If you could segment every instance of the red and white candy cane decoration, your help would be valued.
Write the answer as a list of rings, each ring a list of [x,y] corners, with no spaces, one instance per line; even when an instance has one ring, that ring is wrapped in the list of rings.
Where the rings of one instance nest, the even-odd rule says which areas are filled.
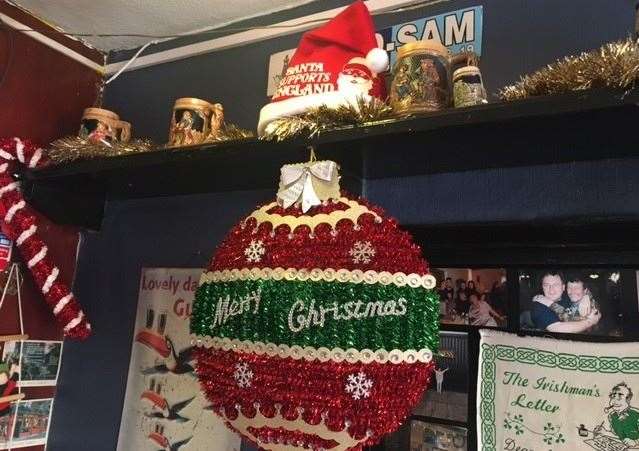
[[[15,242],[20,252],[58,323],[62,326],[66,337],[84,339],[90,335],[91,328],[78,302],[65,284],[58,280],[59,270],[47,254],[48,249],[45,243],[37,235],[37,219],[21,194],[18,182],[14,181],[11,175],[12,164],[23,164],[33,169],[43,164],[43,150],[29,141],[16,138],[0,138],[0,222],[3,233]]]

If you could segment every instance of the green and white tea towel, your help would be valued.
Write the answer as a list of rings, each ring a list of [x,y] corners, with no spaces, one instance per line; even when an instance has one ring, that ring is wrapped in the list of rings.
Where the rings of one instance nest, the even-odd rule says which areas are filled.
[[[526,337],[490,330],[481,330],[478,380],[477,413],[478,446],[481,451],[511,450],[516,451],[575,451],[579,450],[618,451],[639,449],[639,343],[589,343],[546,338]]]

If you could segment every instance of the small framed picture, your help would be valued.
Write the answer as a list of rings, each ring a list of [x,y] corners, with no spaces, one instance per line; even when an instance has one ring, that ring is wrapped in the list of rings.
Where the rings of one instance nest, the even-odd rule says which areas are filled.
[[[10,442],[13,426],[15,422],[15,415],[17,404],[17,402],[10,403],[0,403],[0,449],[7,449]],[[0,383],[0,388],[2,385]],[[0,379],[2,379],[1,375]]]
[[[14,376],[14,373],[18,373],[16,377],[18,386],[27,387],[56,385],[60,367],[63,343],[62,341],[50,341],[26,340],[17,342],[6,342],[2,354],[1,362],[6,363],[10,369],[10,377]]]
[[[439,354],[435,357],[436,367],[431,383],[417,407],[413,410],[413,414],[417,415],[463,422],[467,421],[468,411],[468,391],[469,377],[468,354],[468,334],[464,332],[447,332],[441,331],[440,336]]]
[[[410,451],[441,451],[445,450],[452,451],[467,451],[468,447],[467,442],[467,429],[462,427],[438,424],[416,420],[412,420],[410,432]]]
[[[5,342],[0,342],[0,346],[3,350],[0,354],[0,397],[15,395],[19,393],[21,343],[20,341],[7,341]],[[0,402],[0,446],[3,441],[3,435],[6,435],[5,439],[10,436],[10,432],[7,428],[11,427],[13,415],[13,404],[6,402]]]
[[[440,320],[441,324],[464,325],[471,325],[481,327],[507,327],[508,323],[507,312],[509,303],[506,270],[502,268],[436,268],[430,270],[437,280],[440,299]]]
[[[522,329],[564,333],[584,334],[621,337],[623,333],[622,320],[622,294],[621,271],[613,268],[601,269],[590,269],[586,268],[566,269],[545,268],[521,270],[518,275],[519,285],[520,326]]]
[[[19,401],[17,405],[17,411],[15,423],[13,427],[13,436],[10,444],[11,449],[41,445],[46,445],[49,430],[53,399],[40,399],[38,400]]]
[[[52,385],[56,385],[60,367],[63,343],[62,341],[43,341],[27,340],[22,343],[21,372],[21,378],[20,385],[24,387]]]

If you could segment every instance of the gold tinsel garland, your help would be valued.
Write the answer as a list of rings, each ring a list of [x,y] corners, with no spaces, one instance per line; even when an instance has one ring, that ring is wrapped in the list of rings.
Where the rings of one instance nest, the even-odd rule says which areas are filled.
[[[47,150],[48,157],[55,164],[68,163],[77,160],[84,160],[98,158],[114,157],[118,156],[157,151],[166,151],[168,147],[159,147],[155,145],[148,139],[134,139],[125,143],[115,141],[108,146],[104,144],[94,142],[75,136],[70,136],[53,141]],[[203,144],[210,143],[215,143],[232,140],[236,140],[253,137],[253,132],[239,127],[233,124],[224,124],[223,129],[215,134],[208,137]],[[199,148],[191,145],[188,150],[196,150]],[[179,146],[170,150],[182,150]]]
[[[313,137],[327,130],[350,126],[368,125],[394,118],[391,107],[383,101],[374,98],[370,101],[359,98],[356,105],[347,104],[336,108],[321,106],[310,110],[303,114],[278,119],[270,123],[266,128],[264,135],[259,139],[281,141],[302,135]]]
[[[101,143],[97,143],[75,136],[69,136],[53,141],[47,150],[48,157],[52,162],[57,164],[70,162],[81,159],[88,159],[110,157],[153,151],[156,148],[150,140],[134,139],[126,143],[114,142],[109,146]]]
[[[634,88],[639,80],[639,41],[628,39],[609,43],[596,50],[584,52],[579,55],[566,57],[532,74],[521,77],[520,81],[515,84],[507,86],[498,93],[501,98],[508,101],[516,100],[536,96],[559,94],[575,91],[602,88],[621,89],[628,90]]]
[[[249,130],[241,128],[233,124],[224,123],[222,130],[210,135],[204,142],[207,143],[227,141],[251,138],[255,136],[253,132]]]

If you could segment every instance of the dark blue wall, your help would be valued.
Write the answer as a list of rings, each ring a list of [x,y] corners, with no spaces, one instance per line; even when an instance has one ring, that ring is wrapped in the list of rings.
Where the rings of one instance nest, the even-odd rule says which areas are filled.
[[[399,179],[385,179],[366,182],[364,190],[365,196],[383,206],[403,224],[429,224],[470,223],[504,221],[508,222],[521,221],[607,217],[639,217],[639,158],[620,160],[607,160],[527,167],[507,168],[439,174]]]
[[[93,321],[95,334],[87,343],[66,343],[49,445],[50,451],[115,450],[127,375],[140,271],[143,266],[202,267],[228,228],[253,209],[256,204],[274,196],[278,174],[273,174],[273,191],[237,192],[129,201],[109,201],[101,232],[84,235],[75,290]],[[636,215],[639,211],[639,160],[607,161],[451,173],[364,182],[363,193],[405,223],[447,223],[545,219],[605,214]],[[458,0],[443,3],[377,21],[380,27],[407,20],[478,4],[484,4],[483,72],[490,92],[516,79],[519,75],[550,62],[555,58],[598,46],[608,40],[624,37],[633,29],[633,0],[604,1],[600,0],[507,0],[473,1]],[[127,73],[106,88],[106,105],[134,124],[137,135],[148,135],[161,143],[165,138],[171,107],[175,97],[192,96],[223,102],[229,120],[253,129],[259,109],[266,100],[266,74],[269,54],[295,46],[299,36],[291,36]],[[305,10],[310,13],[319,3],[327,8],[346,2],[321,1]],[[473,142],[471,137],[462,137],[450,146]]]
[[[53,451],[113,451],[116,447],[127,378],[141,267],[204,267],[218,242],[222,239],[229,228],[252,211],[257,204],[269,199],[271,192],[246,191],[226,193],[108,203],[101,233],[85,233],[80,251],[75,287],[75,291],[92,323],[94,334],[87,342],[66,341],[48,448]]]

